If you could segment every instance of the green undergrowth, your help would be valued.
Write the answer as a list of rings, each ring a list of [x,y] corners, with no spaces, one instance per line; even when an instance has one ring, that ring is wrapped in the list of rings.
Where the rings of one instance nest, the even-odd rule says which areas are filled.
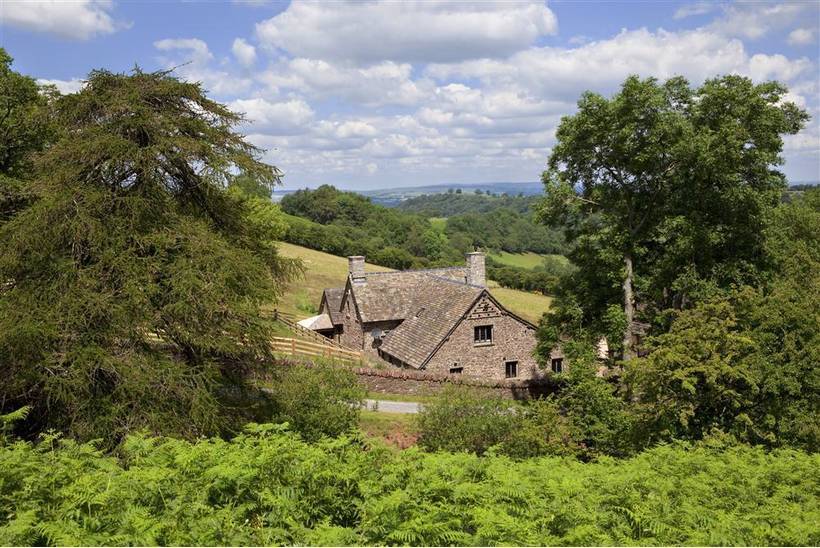
[[[681,445],[661,446],[626,460],[605,458],[589,463],[557,457],[514,460],[490,453],[482,457],[463,453],[426,453],[414,448],[399,452],[357,436],[323,439],[311,444],[279,425],[252,425],[231,440],[207,439],[191,442],[162,437],[130,436],[113,456],[101,453],[96,446],[48,436],[36,444],[21,441],[0,443],[0,544],[5,545],[340,545],[361,544],[384,545],[818,545],[819,541],[820,457],[792,450],[763,451],[759,448]]]

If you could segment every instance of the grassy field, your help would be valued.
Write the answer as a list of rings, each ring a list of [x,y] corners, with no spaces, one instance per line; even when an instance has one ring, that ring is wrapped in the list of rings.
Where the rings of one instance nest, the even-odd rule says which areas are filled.
[[[300,318],[308,317],[317,313],[323,289],[343,286],[347,277],[348,269],[347,259],[325,253],[286,243],[280,243],[279,248],[282,256],[301,259],[305,267],[305,276],[290,285],[277,306],[283,312],[293,314]],[[491,293],[505,306],[514,313],[536,324],[543,313],[549,309],[551,299],[542,295],[499,287],[496,282],[488,282]],[[389,271],[390,269],[367,263],[366,271]]]
[[[360,415],[359,428],[368,436],[381,439],[394,446],[403,449],[415,444],[418,437],[418,432],[415,420],[416,415],[363,410]]]
[[[323,289],[343,286],[347,278],[348,270],[348,263],[346,258],[340,257],[294,245],[282,242],[279,246],[280,253],[286,257],[301,259],[305,268],[305,276],[291,284],[277,307],[284,312],[293,314],[300,318],[308,317],[317,313]],[[391,270],[377,265],[366,264],[366,270],[371,272]]]
[[[510,253],[502,251],[498,253],[492,253],[490,256],[493,260],[501,264],[509,266],[531,269],[541,265],[545,257],[554,257],[563,262],[568,263],[568,259],[561,255],[542,255],[531,252],[521,253]]]

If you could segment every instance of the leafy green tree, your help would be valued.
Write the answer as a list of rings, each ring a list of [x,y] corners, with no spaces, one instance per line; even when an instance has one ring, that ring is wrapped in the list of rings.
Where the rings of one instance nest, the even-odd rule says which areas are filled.
[[[600,329],[596,322],[616,299],[620,300],[625,328],[621,338],[624,358],[634,357],[638,312],[684,306],[711,284],[722,288],[741,278],[746,280],[761,265],[764,219],[776,205],[785,178],[773,167],[781,163],[782,134],[794,134],[802,128],[808,114],[783,99],[787,89],[778,83],[753,84],[749,79],[735,76],[718,77],[693,90],[683,78],[673,78],[662,84],[651,78],[643,80],[633,76],[625,81],[620,91],[610,99],[587,91],[579,101],[579,112],[562,120],[544,180],[546,196],[539,213],[545,222],[565,224],[577,247],[571,258],[580,269],[568,284],[567,302],[577,303],[583,311],[583,324],[590,329]]]
[[[32,187],[39,199],[0,228],[0,356],[5,374],[0,393],[3,409],[32,405],[26,426],[31,432],[53,427],[81,438],[103,438],[113,444],[135,428],[191,436],[229,432],[253,412],[247,378],[255,363],[269,356],[269,324],[259,315],[260,305],[274,301],[292,272],[291,264],[282,261],[271,244],[269,228],[247,220],[251,212],[246,201],[225,190],[238,171],[271,188],[280,172],[258,160],[259,150],[231,130],[241,117],[206,97],[199,85],[181,82],[167,72],[145,73],[136,69],[130,76],[94,70],[81,92],[60,98],[56,107],[66,135],[38,158]]]
[[[56,129],[52,119],[51,106],[56,94],[54,90],[38,86],[34,79],[20,74],[11,69],[12,59],[4,49],[0,47],[0,225],[30,202],[34,198],[25,181],[33,176],[33,155],[55,139]]]

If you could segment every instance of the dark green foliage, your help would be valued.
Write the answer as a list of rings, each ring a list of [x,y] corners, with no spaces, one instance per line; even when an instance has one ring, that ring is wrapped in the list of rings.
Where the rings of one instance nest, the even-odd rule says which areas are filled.
[[[181,82],[166,73],[144,73],[136,69],[132,75],[92,72],[82,92],[60,98],[56,107],[66,135],[37,159],[35,176],[29,186],[39,199],[0,228],[0,361],[5,369],[0,398],[4,410],[32,404],[33,409],[22,429],[33,432],[52,427],[83,439],[103,438],[111,445],[135,429],[194,436],[227,432],[247,421],[253,409],[242,402],[249,389],[244,380],[251,366],[269,355],[269,327],[259,314],[260,305],[274,301],[293,266],[279,258],[272,243],[278,229],[258,220],[246,197],[225,191],[237,169],[268,188],[277,181],[278,171],[257,161],[259,151],[230,130],[241,118],[204,96],[200,86]]]
[[[531,212],[521,213],[505,208],[498,208],[486,213],[465,213],[447,218],[445,232],[451,240],[461,237],[466,239],[473,248],[506,251],[511,253],[532,252],[541,254],[564,253],[567,249],[560,232],[535,222]]]
[[[519,213],[528,213],[539,200],[538,196],[518,196],[514,197],[506,195],[495,197],[478,194],[458,194],[449,192],[445,193],[423,195],[407,199],[399,203],[396,207],[403,211],[421,214],[427,217],[449,217],[469,213],[489,213],[502,208],[513,210]]]
[[[820,446],[820,323],[817,313],[820,305],[820,191],[809,191],[801,198],[778,207],[768,230],[767,248],[777,271],[771,281],[759,289],[744,287],[727,294],[716,296],[676,315],[669,332],[656,337],[651,344],[652,353],[627,368],[629,387],[642,404],[640,408],[649,440],[664,439],[670,436],[697,440],[716,428],[746,441],[774,446],[789,445],[816,451]]]
[[[52,105],[56,93],[52,89],[39,87],[34,79],[20,74],[11,70],[12,59],[3,48],[0,48],[0,225],[29,204],[34,198],[33,192],[24,182],[33,176],[33,155],[42,150],[56,138],[57,129],[52,119]]]
[[[271,395],[273,402],[274,416],[278,422],[286,422],[306,440],[315,441],[324,436],[334,437],[353,432],[357,428],[360,411],[366,392],[358,382],[356,375],[346,368],[327,365],[316,365],[310,368],[299,365],[281,367],[274,370]]]
[[[518,267],[500,265],[490,258],[487,262],[486,269],[487,277],[492,280],[498,282],[501,286],[526,291],[534,291],[549,295],[553,293],[558,283],[559,278],[544,271],[538,270],[534,270]]]
[[[0,545],[624,545],[818,545],[820,538],[816,524],[820,518],[819,457],[791,450],[764,451],[746,447],[726,448],[716,444],[659,446],[629,460],[602,459],[591,463],[556,457],[513,461],[506,457],[440,453],[427,454],[413,449],[394,453],[342,438],[309,444],[275,426],[253,426],[229,442],[214,439],[189,442],[165,438],[129,437],[115,456],[104,456],[92,445],[49,437],[37,445],[21,442],[0,447]]]

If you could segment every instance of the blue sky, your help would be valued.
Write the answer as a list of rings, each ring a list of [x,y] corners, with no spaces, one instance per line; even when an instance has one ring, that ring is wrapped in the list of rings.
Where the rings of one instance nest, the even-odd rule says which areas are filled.
[[[662,78],[683,74],[695,85],[717,74],[740,73],[759,81],[778,79],[790,87],[790,99],[807,109],[813,118],[802,134],[785,138],[784,170],[791,181],[820,180],[820,74],[818,66],[820,3],[614,2],[296,2],[234,1],[142,2],[5,0],[0,6],[0,42],[15,59],[15,69],[71,92],[79,88],[85,75],[95,67],[125,72],[136,64],[147,70],[175,67],[179,77],[201,81],[215,98],[246,114],[248,122],[239,129],[266,151],[265,159],[284,170],[286,189],[329,183],[359,189],[461,182],[536,181],[543,169],[561,116],[574,112],[577,97],[587,89],[610,95],[629,73]]]

